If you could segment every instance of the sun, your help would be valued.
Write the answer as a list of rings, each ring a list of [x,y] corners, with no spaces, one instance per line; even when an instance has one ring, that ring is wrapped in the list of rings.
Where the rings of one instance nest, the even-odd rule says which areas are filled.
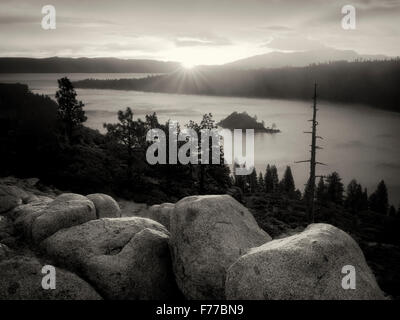
[[[188,69],[192,69],[196,66],[192,63],[190,62],[182,62],[181,64],[183,68]]]

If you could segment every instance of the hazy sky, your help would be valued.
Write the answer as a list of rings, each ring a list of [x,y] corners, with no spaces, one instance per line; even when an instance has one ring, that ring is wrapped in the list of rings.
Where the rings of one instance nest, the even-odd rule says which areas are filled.
[[[355,0],[339,1],[317,0],[203,0],[196,1],[186,0],[91,0],[48,0],[44,1],[30,0],[0,0],[0,56],[48,57],[50,56],[93,57],[145,58],[180,61],[188,64],[218,64],[257,54],[278,50],[302,50],[323,48],[327,46],[339,49],[351,49],[363,54],[384,54],[392,56],[400,56],[400,0]],[[54,5],[57,12],[57,30],[42,30],[41,25],[41,7],[48,4]],[[341,26],[342,14],[341,9],[344,4],[352,4],[357,10],[357,30],[343,30]]]

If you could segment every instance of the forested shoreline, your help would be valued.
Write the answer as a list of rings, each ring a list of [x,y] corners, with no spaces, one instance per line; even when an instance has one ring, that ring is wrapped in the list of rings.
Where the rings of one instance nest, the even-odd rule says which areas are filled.
[[[310,100],[310,83],[318,82],[318,94],[323,100],[350,104],[363,104],[386,110],[400,112],[400,92],[397,87],[400,82],[400,58],[391,60],[361,61],[348,62],[343,61],[321,64],[316,64],[305,67],[292,67],[272,69],[246,70],[237,70],[224,67],[200,67],[189,70],[180,69],[171,73],[139,79],[121,79],[105,80],[87,79],[73,83],[78,88],[86,88],[142,91],[172,93],[222,96]]]

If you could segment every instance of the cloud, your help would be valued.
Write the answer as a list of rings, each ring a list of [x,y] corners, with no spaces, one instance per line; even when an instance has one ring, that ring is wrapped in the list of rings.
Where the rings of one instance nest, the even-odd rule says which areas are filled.
[[[171,47],[171,44],[165,39],[157,37],[152,37],[145,36],[129,39],[124,38],[126,37],[115,38],[114,41],[105,41],[101,43],[95,42],[90,43],[91,46],[97,50],[114,52],[117,51],[144,51],[153,53],[158,51],[164,49]]]
[[[198,60],[199,63],[222,63],[275,50],[300,51],[320,49],[325,45],[332,48],[354,50],[363,54],[384,54],[394,56],[400,55],[400,46],[398,40],[400,33],[400,26],[397,22],[400,8],[400,0],[355,0],[351,3],[357,8],[357,30],[353,32],[344,31],[341,27],[341,6],[346,3],[318,0],[276,0],[272,1],[246,0],[219,1],[211,0],[196,1],[166,0],[145,1],[141,0],[97,0],[95,5],[89,0],[51,0],[57,11],[57,30],[43,31],[40,25],[42,15],[40,9],[44,4],[43,0],[0,0],[0,31],[2,35],[2,56],[19,55],[40,56],[58,55],[89,56],[110,55],[118,57],[129,57],[156,56],[162,59]]]
[[[280,37],[274,37],[262,46],[272,49],[285,50],[295,51],[312,50],[324,49],[327,47],[319,41],[297,35],[292,36]]]
[[[379,169],[387,169],[396,170],[400,170],[400,164],[396,163],[383,162],[375,164],[377,165],[374,166]]]
[[[400,12],[400,1],[396,0],[358,0],[351,3],[356,10],[357,21],[366,24],[373,24],[373,20],[385,21],[385,17],[391,19],[398,16]],[[330,9],[325,11],[322,13],[304,21],[303,22],[303,26],[316,27],[332,24],[339,26],[344,15],[342,14],[341,9],[344,3],[336,3],[332,2]]]
[[[273,31],[292,31],[293,29],[289,27],[281,25],[271,25],[269,26],[263,26],[259,27],[259,29]]]
[[[178,47],[182,47],[203,46],[225,46],[230,45],[233,43],[228,39],[223,37],[215,36],[196,36],[192,37],[188,36],[190,37],[178,37],[175,41],[175,45]]]
[[[58,16],[57,19],[57,23],[67,24],[74,25],[78,25],[81,27],[88,27],[115,26],[119,24],[117,23],[112,21],[101,19],[90,19],[90,20],[82,18],[65,16]]]
[[[2,14],[1,16],[0,14],[0,24],[4,24],[8,25],[13,24],[17,24],[36,23],[40,23],[41,19],[41,17],[40,16],[26,15],[6,15]]]
[[[383,10],[380,12],[387,11],[391,11],[394,9],[398,9],[400,8],[400,4],[398,0],[373,0],[367,1],[363,0],[359,0],[359,3],[356,3],[356,6],[364,10]]]
[[[72,25],[76,25],[82,27],[89,27],[93,26],[95,27],[106,26],[117,25],[117,23],[107,20],[103,19],[88,19],[76,17],[68,16],[57,15],[56,18],[58,24]],[[43,15],[39,13],[37,15],[27,14],[22,15],[10,14],[7,15],[3,13],[4,14],[0,14],[0,24],[5,25],[28,24],[40,24],[42,20]]]

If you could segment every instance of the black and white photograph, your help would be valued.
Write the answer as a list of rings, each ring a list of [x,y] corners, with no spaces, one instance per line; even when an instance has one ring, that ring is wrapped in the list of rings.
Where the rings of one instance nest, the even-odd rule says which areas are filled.
[[[272,300],[400,300],[400,0],[184,0],[0,0],[0,303],[12,300],[136,300],[153,302],[146,305],[151,316],[185,318],[211,315],[239,318]]]

